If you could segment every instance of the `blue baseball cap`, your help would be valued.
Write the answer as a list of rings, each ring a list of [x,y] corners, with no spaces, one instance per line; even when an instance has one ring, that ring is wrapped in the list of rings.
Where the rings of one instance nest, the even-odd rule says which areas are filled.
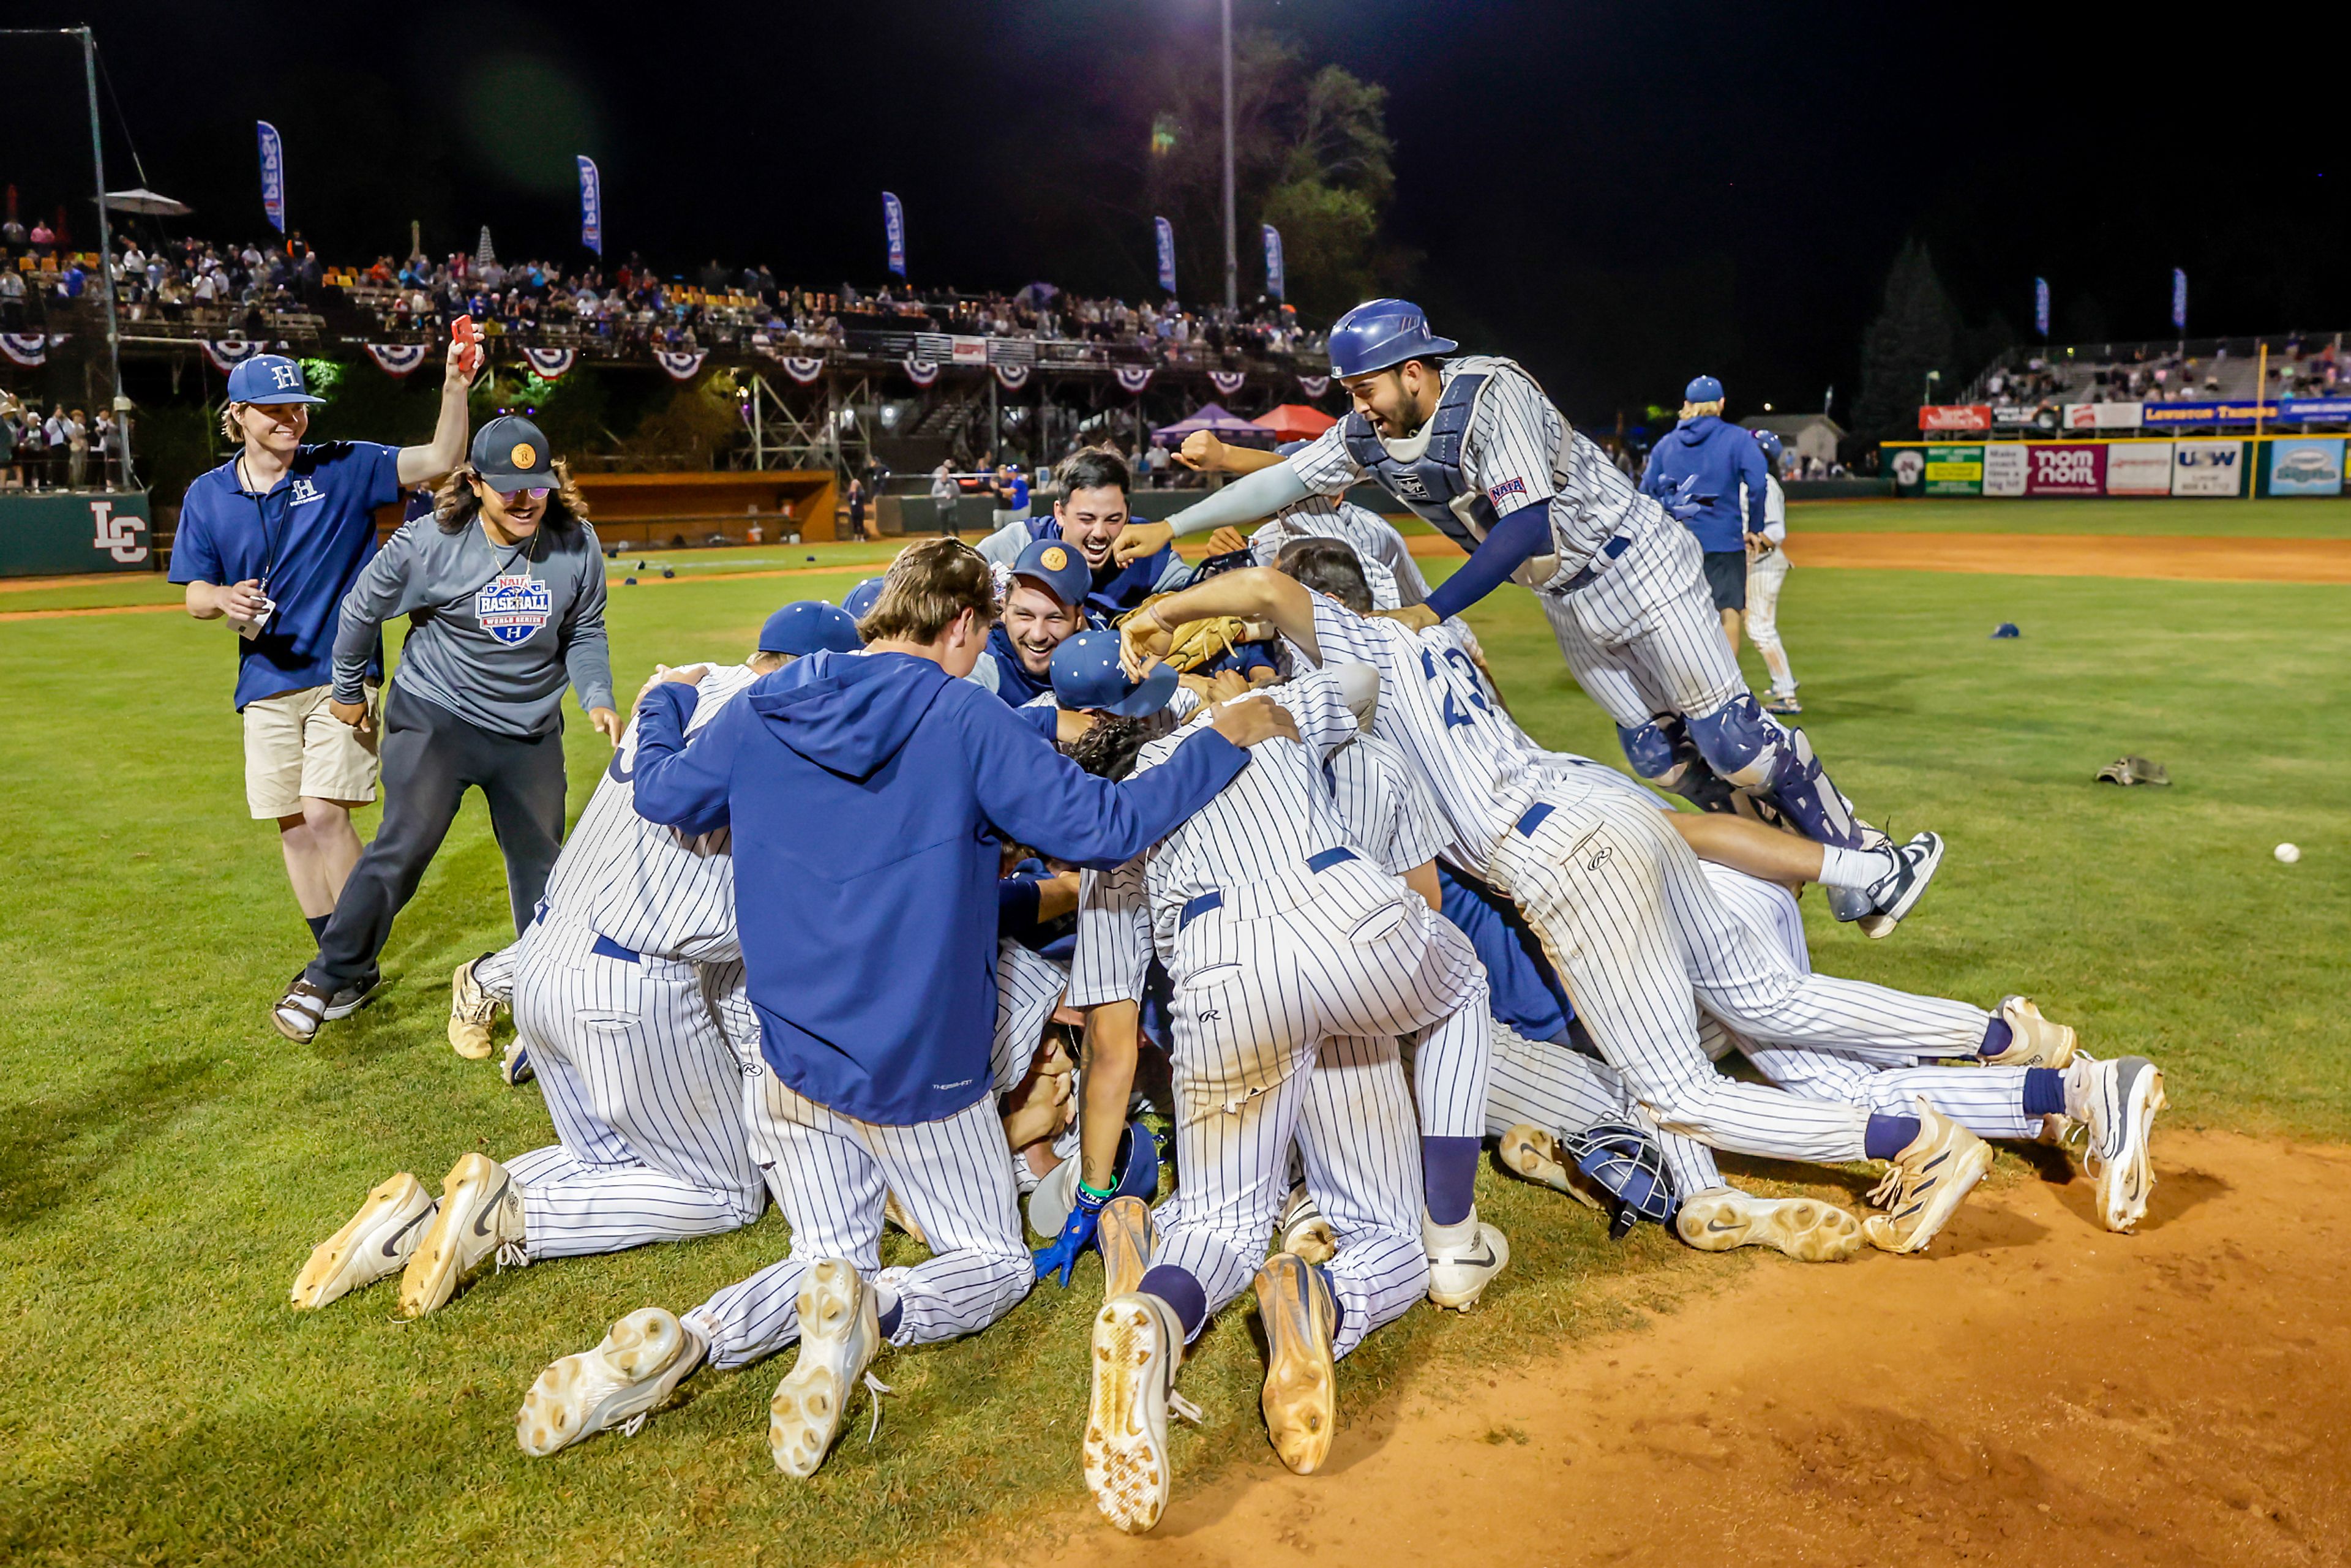
[[[1177,674],[1171,665],[1158,664],[1139,683],[1129,680],[1120,662],[1121,637],[1113,630],[1081,632],[1063,641],[1054,651],[1050,666],[1055,700],[1064,708],[1102,711],[1122,717],[1142,716],[1165,707],[1176,685]]]
[[[1725,395],[1722,384],[1716,377],[1701,375],[1689,382],[1685,390],[1685,402],[1695,403],[1723,401]]]
[[[801,601],[786,605],[769,616],[761,628],[758,646],[760,653],[803,655],[824,650],[845,653],[857,651],[863,646],[853,618],[843,610],[820,601]]]
[[[302,367],[298,361],[281,355],[261,354],[238,362],[230,371],[227,386],[228,402],[255,404],[322,403],[327,400],[308,394]]]
[[[1037,539],[1022,550],[1013,568],[1014,576],[1035,580],[1066,608],[1081,609],[1092,583],[1092,570],[1077,551],[1059,539]]]
[[[1761,447],[1775,461],[1782,455],[1784,448],[1782,439],[1774,432],[1766,429],[1755,431],[1755,438]]]
[[[871,611],[880,596],[885,579],[877,576],[864,580],[854,586],[845,597],[841,608],[852,620],[862,620]]]

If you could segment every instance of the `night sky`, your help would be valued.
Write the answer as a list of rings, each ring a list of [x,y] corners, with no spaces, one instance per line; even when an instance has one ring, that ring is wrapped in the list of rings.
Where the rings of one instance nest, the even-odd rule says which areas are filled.
[[[1675,401],[1687,376],[1710,371],[1728,382],[1734,413],[1815,408],[1831,382],[1844,414],[1886,265],[1907,235],[1925,237],[1965,318],[2029,332],[2032,277],[2052,280],[2059,340],[2167,336],[2170,268],[2189,269],[2193,334],[2330,330],[2351,324],[2351,228],[2325,147],[2339,141],[2343,99],[2283,11],[2241,28],[2151,7],[2095,8],[2108,26],[1996,6],[1969,12],[1865,5],[1551,4],[1476,0],[1236,0],[1236,27],[1266,26],[1388,89],[1398,184],[1389,236],[1423,254],[1413,287],[1444,332],[1524,361],[1580,420]],[[765,258],[789,282],[883,282],[879,190],[904,198],[916,280],[1011,288],[1033,278],[1135,298],[1150,290],[1150,245],[1138,172],[1154,103],[1135,87],[1154,53],[1189,48],[1212,70],[1215,0],[729,5],[256,5],[230,0],[64,7],[12,5],[10,24],[91,21],[123,109],[108,109],[109,183],[131,185],[134,141],[151,184],[197,207],[188,230],[223,238],[262,234],[252,120],[267,117],[286,134],[292,224],[337,262],[404,253],[412,217],[434,251],[467,247],[486,221],[501,252],[578,259],[574,152],[598,157],[606,183],[608,256],[641,249],[665,270]],[[77,241],[91,238],[79,57],[67,44],[3,39],[11,121],[0,165],[33,215],[72,202]],[[1244,289],[1252,277],[1253,214],[1241,213]]]

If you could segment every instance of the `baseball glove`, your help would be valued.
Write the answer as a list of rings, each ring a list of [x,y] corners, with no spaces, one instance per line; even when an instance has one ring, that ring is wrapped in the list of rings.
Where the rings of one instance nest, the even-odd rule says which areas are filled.
[[[2099,769],[2097,780],[2121,785],[2145,785],[2168,786],[2170,782],[2167,771],[2161,764],[2140,756],[2126,755]]]
[[[1186,622],[1172,629],[1170,645],[1163,657],[1165,662],[1180,674],[1189,674],[1245,642],[1261,640],[1262,634],[1238,617],[1210,617]],[[1162,595],[1144,601],[1129,616],[1154,605]]]

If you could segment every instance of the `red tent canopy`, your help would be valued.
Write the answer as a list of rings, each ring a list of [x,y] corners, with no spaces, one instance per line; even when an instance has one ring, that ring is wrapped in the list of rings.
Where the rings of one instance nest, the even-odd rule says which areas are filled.
[[[1287,442],[1314,439],[1337,422],[1333,417],[1309,405],[1284,403],[1258,417],[1256,423],[1274,431],[1280,441]]]

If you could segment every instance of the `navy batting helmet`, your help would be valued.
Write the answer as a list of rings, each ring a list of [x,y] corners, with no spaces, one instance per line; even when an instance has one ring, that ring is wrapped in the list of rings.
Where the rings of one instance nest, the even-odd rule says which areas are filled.
[[[1782,438],[1774,432],[1768,430],[1757,430],[1755,434],[1755,438],[1773,465],[1778,464],[1782,458],[1784,447]]]
[[[1334,322],[1328,338],[1332,374],[1343,378],[1382,371],[1415,358],[1437,358],[1458,351],[1457,342],[1430,334],[1422,308],[1405,300],[1382,298],[1356,306]]]

